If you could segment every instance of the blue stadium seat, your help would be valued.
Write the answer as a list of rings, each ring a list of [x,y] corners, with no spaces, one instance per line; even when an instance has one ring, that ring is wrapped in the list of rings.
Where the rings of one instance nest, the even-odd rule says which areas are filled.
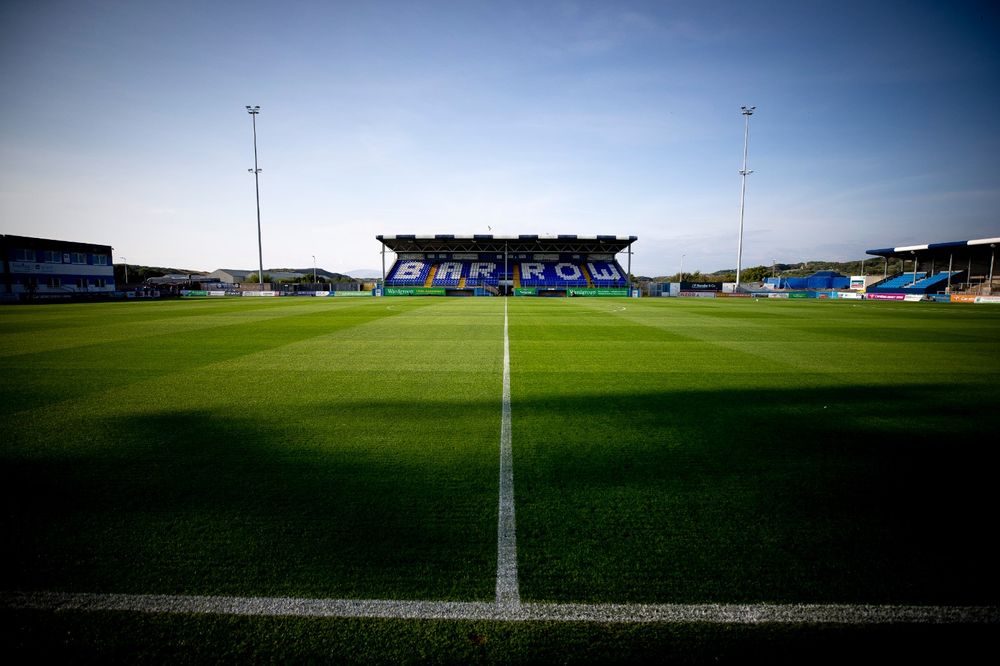
[[[916,282],[911,285],[909,289],[918,289],[928,293],[935,290],[939,287],[943,287],[947,284],[949,276],[959,273],[959,271],[949,272],[945,271],[927,277]]]
[[[466,262],[466,286],[495,286],[499,285],[501,266],[495,262],[483,261]]]
[[[950,273],[946,270],[917,280],[916,282],[912,282],[912,273],[909,278],[912,283],[907,286],[899,288],[895,288],[895,291],[914,294],[930,294],[944,291],[949,281],[949,276],[953,278],[964,271],[954,271]]]
[[[523,287],[559,286],[572,287],[587,287],[587,281],[579,265],[568,262],[536,262],[520,262],[520,282]]]
[[[437,264],[435,276],[431,285],[438,287],[458,287],[460,279],[466,275],[468,267],[467,262],[457,261],[445,261]]]
[[[430,269],[430,264],[419,260],[404,260],[399,261],[395,264],[386,280],[387,286],[423,286],[425,282]]]
[[[915,275],[911,272],[892,277],[874,287],[880,290],[887,289],[896,289],[908,287],[914,283],[915,279],[919,280],[927,276],[925,272],[917,272]]]
[[[589,273],[594,286],[603,288],[614,287],[626,287],[626,282],[624,272],[616,262],[598,261],[593,261],[586,264]]]
[[[456,288],[463,283],[467,287],[498,286],[503,278],[504,265],[497,261],[454,260],[436,261],[411,260],[398,260],[391,269],[386,279],[386,286],[424,286],[433,266],[434,274],[431,284],[436,287]],[[600,288],[623,287],[627,285],[625,272],[616,261],[592,261],[582,264],[568,261],[517,262],[520,270],[520,284],[525,287],[545,287],[580,288],[588,286],[587,275],[591,278],[592,285]],[[513,272],[514,262],[508,269]]]

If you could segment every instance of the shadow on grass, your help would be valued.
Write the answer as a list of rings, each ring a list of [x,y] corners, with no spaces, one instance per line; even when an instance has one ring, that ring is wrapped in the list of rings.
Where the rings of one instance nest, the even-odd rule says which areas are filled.
[[[521,589],[527,599],[560,601],[757,602],[998,603],[1000,589],[991,532],[998,506],[994,480],[998,459],[995,420],[987,415],[999,396],[996,386],[923,385],[881,390],[857,385],[827,389],[687,391],[637,394],[556,396],[513,402],[513,426]]]
[[[706,663],[835,664],[853,663],[860,653],[878,663],[977,663],[994,647],[995,627],[989,625],[787,626],[763,625],[749,626],[649,624],[627,625],[585,623],[487,622],[161,615],[114,612],[85,613],[0,610],[0,639],[16,663],[42,661],[81,663],[233,663],[262,663],[460,664],[665,663],[698,664]]]
[[[467,458],[428,443],[423,449],[390,425],[369,436],[364,447],[339,447],[336,442],[315,441],[317,434],[277,427],[267,414],[232,417],[203,412],[163,412],[104,424],[116,445],[62,458],[4,460],[2,473],[6,508],[4,588],[159,593],[244,594],[378,598],[485,599],[493,597],[497,486],[494,457],[472,447]],[[336,411],[348,409],[357,425],[378,424],[392,409],[370,405],[336,405]],[[394,412],[406,423],[407,405]]]
[[[694,602],[786,601],[961,604],[1000,602],[994,550],[989,541],[996,512],[994,422],[985,416],[998,397],[996,387],[927,384],[877,392],[863,385],[823,389],[671,392],[514,398],[513,436],[521,593],[526,600]],[[481,600],[492,598],[495,568],[499,401],[339,403],[303,412],[301,421],[282,415],[163,411],[101,425],[114,444],[42,457],[3,456],[5,567],[0,588],[130,592]],[[333,414],[348,415],[346,431],[324,429]]]

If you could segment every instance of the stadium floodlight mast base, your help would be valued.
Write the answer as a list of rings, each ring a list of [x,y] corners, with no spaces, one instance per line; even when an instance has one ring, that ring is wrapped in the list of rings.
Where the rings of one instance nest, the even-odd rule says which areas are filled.
[[[247,104],[246,109],[251,116],[253,128],[254,158],[254,168],[247,170],[255,175],[255,184],[257,219],[259,264],[258,283],[263,291],[263,274],[262,251],[259,196],[259,174],[262,170],[258,168],[258,162],[255,119],[260,109],[259,105],[251,106]]]
[[[747,169],[747,161],[749,126],[749,119],[755,110],[755,106],[748,107],[742,106],[741,111],[745,118],[745,130],[743,160],[743,166],[739,173],[741,174],[740,220],[739,229],[738,254],[736,277],[736,290],[739,290],[741,282],[740,278],[741,274],[742,253],[744,222],[744,212],[746,181],[746,176],[754,171]]]

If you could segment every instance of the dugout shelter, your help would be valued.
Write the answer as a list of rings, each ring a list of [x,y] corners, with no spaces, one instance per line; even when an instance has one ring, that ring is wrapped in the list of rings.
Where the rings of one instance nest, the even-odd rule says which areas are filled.
[[[384,295],[444,295],[467,296],[477,295],[598,296],[628,296],[632,248],[637,236],[518,235],[514,236],[436,234],[438,235],[376,235],[382,247],[382,282]],[[386,269],[386,251],[396,254],[395,261]],[[626,268],[619,263],[618,255],[625,253]]]

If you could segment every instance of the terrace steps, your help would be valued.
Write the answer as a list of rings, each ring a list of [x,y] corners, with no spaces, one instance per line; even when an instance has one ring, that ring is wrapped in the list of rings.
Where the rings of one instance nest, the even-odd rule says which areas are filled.
[[[591,276],[586,264],[581,264],[580,267],[583,274],[586,280],[588,288],[593,288],[594,286]]]
[[[519,264],[515,263],[513,269],[513,284],[514,288],[521,288],[520,272],[520,268]]]
[[[432,264],[428,273],[424,286],[427,287],[431,287],[438,268],[438,264]]]

